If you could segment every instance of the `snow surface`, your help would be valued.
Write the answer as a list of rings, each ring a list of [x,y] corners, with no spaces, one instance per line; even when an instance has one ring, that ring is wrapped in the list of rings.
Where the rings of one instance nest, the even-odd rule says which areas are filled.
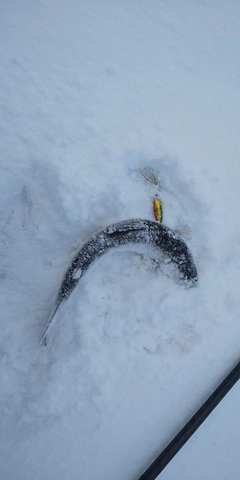
[[[239,161],[240,101],[240,6],[237,0],[190,1],[186,0],[2,0],[0,6],[0,120],[1,152],[0,227],[1,337],[0,342],[1,478],[5,480],[127,480],[136,480],[238,361],[240,352],[240,232],[239,199],[240,171]],[[72,259],[85,240],[99,228],[129,218],[152,218],[151,202],[156,190],[139,178],[138,169],[148,165],[159,171],[165,224],[171,228],[188,223],[192,233],[188,242],[198,269],[199,281],[197,288],[186,290],[153,268],[150,262],[132,250],[110,252],[94,264],[81,281],[64,309],[47,348],[38,344],[56,298],[63,277]],[[239,399],[240,387],[236,386],[160,476],[164,480],[203,479],[236,480],[240,473]]]

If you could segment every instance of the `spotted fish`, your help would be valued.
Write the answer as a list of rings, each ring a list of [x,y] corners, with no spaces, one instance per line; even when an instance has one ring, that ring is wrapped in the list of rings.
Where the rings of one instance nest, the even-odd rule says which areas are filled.
[[[123,245],[144,244],[154,247],[160,250],[176,268],[178,280],[188,286],[193,286],[197,284],[198,278],[197,270],[190,252],[186,244],[178,234],[169,228],[158,222],[139,219],[129,219],[131,220],[122,221],[107,227],[93,235],[82,247],[73,260],[71,265],[67,271],[62,283],[58,296],[54,311],[50,318],[39,343],[46,343],[48,334],[56,319],[56,313],[61,305],[65,302],[75,288],[82,276],[94,261],[109,250]]]

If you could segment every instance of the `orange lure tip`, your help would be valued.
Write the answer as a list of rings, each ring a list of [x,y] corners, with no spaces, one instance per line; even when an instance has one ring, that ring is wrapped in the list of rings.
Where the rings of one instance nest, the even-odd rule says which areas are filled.
[[[156,198],[153,201],[153,211],[155,220],[161,223],[162,221],[163,216],[162,211],[162,204],[160,200]]]

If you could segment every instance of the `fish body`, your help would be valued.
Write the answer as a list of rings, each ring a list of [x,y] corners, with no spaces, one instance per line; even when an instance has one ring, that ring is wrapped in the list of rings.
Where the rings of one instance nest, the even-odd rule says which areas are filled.
[[[45,344],[49,330],[53,323],[57,311],[62,303],[65,302],[75,288],[82,276],[94,261],[112,248],[116,248],[122,245],[143,244],[149,245],[160,249],[176,267],[179,279],[189,286],[196,285],[198,278],[197,270],[194,263],[193,258],[186,244],[176,232],[158,222],[139,219],[129,219],[131,220],[122,221],[107,227],[93,235],[83,246],[73,260],[71,265],[67,271],[61,286],[58,296],[54,312],[49,321],[40,342]]]

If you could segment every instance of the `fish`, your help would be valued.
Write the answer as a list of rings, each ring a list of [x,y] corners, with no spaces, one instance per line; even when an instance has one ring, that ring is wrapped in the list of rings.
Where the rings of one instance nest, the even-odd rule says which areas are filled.
[[[65,275],[61,285],[55,306],[40,341],[41,344],[46,344],[48,335],[56,320],[56,314],[59,309],[65,302],[76,287],[80,279],[88,269],[94,261],[110,250],[124,245],[145,244],[160,250],[163,255],[176,267],[177,279],[182,283],[189,287],[197,285],[198,279],[198,274],[191,252],[182,238],[173,230],[159,222],[141,219],[130,219],[115,223],[100,230],[90,237],[82,247],[73,260]]]

